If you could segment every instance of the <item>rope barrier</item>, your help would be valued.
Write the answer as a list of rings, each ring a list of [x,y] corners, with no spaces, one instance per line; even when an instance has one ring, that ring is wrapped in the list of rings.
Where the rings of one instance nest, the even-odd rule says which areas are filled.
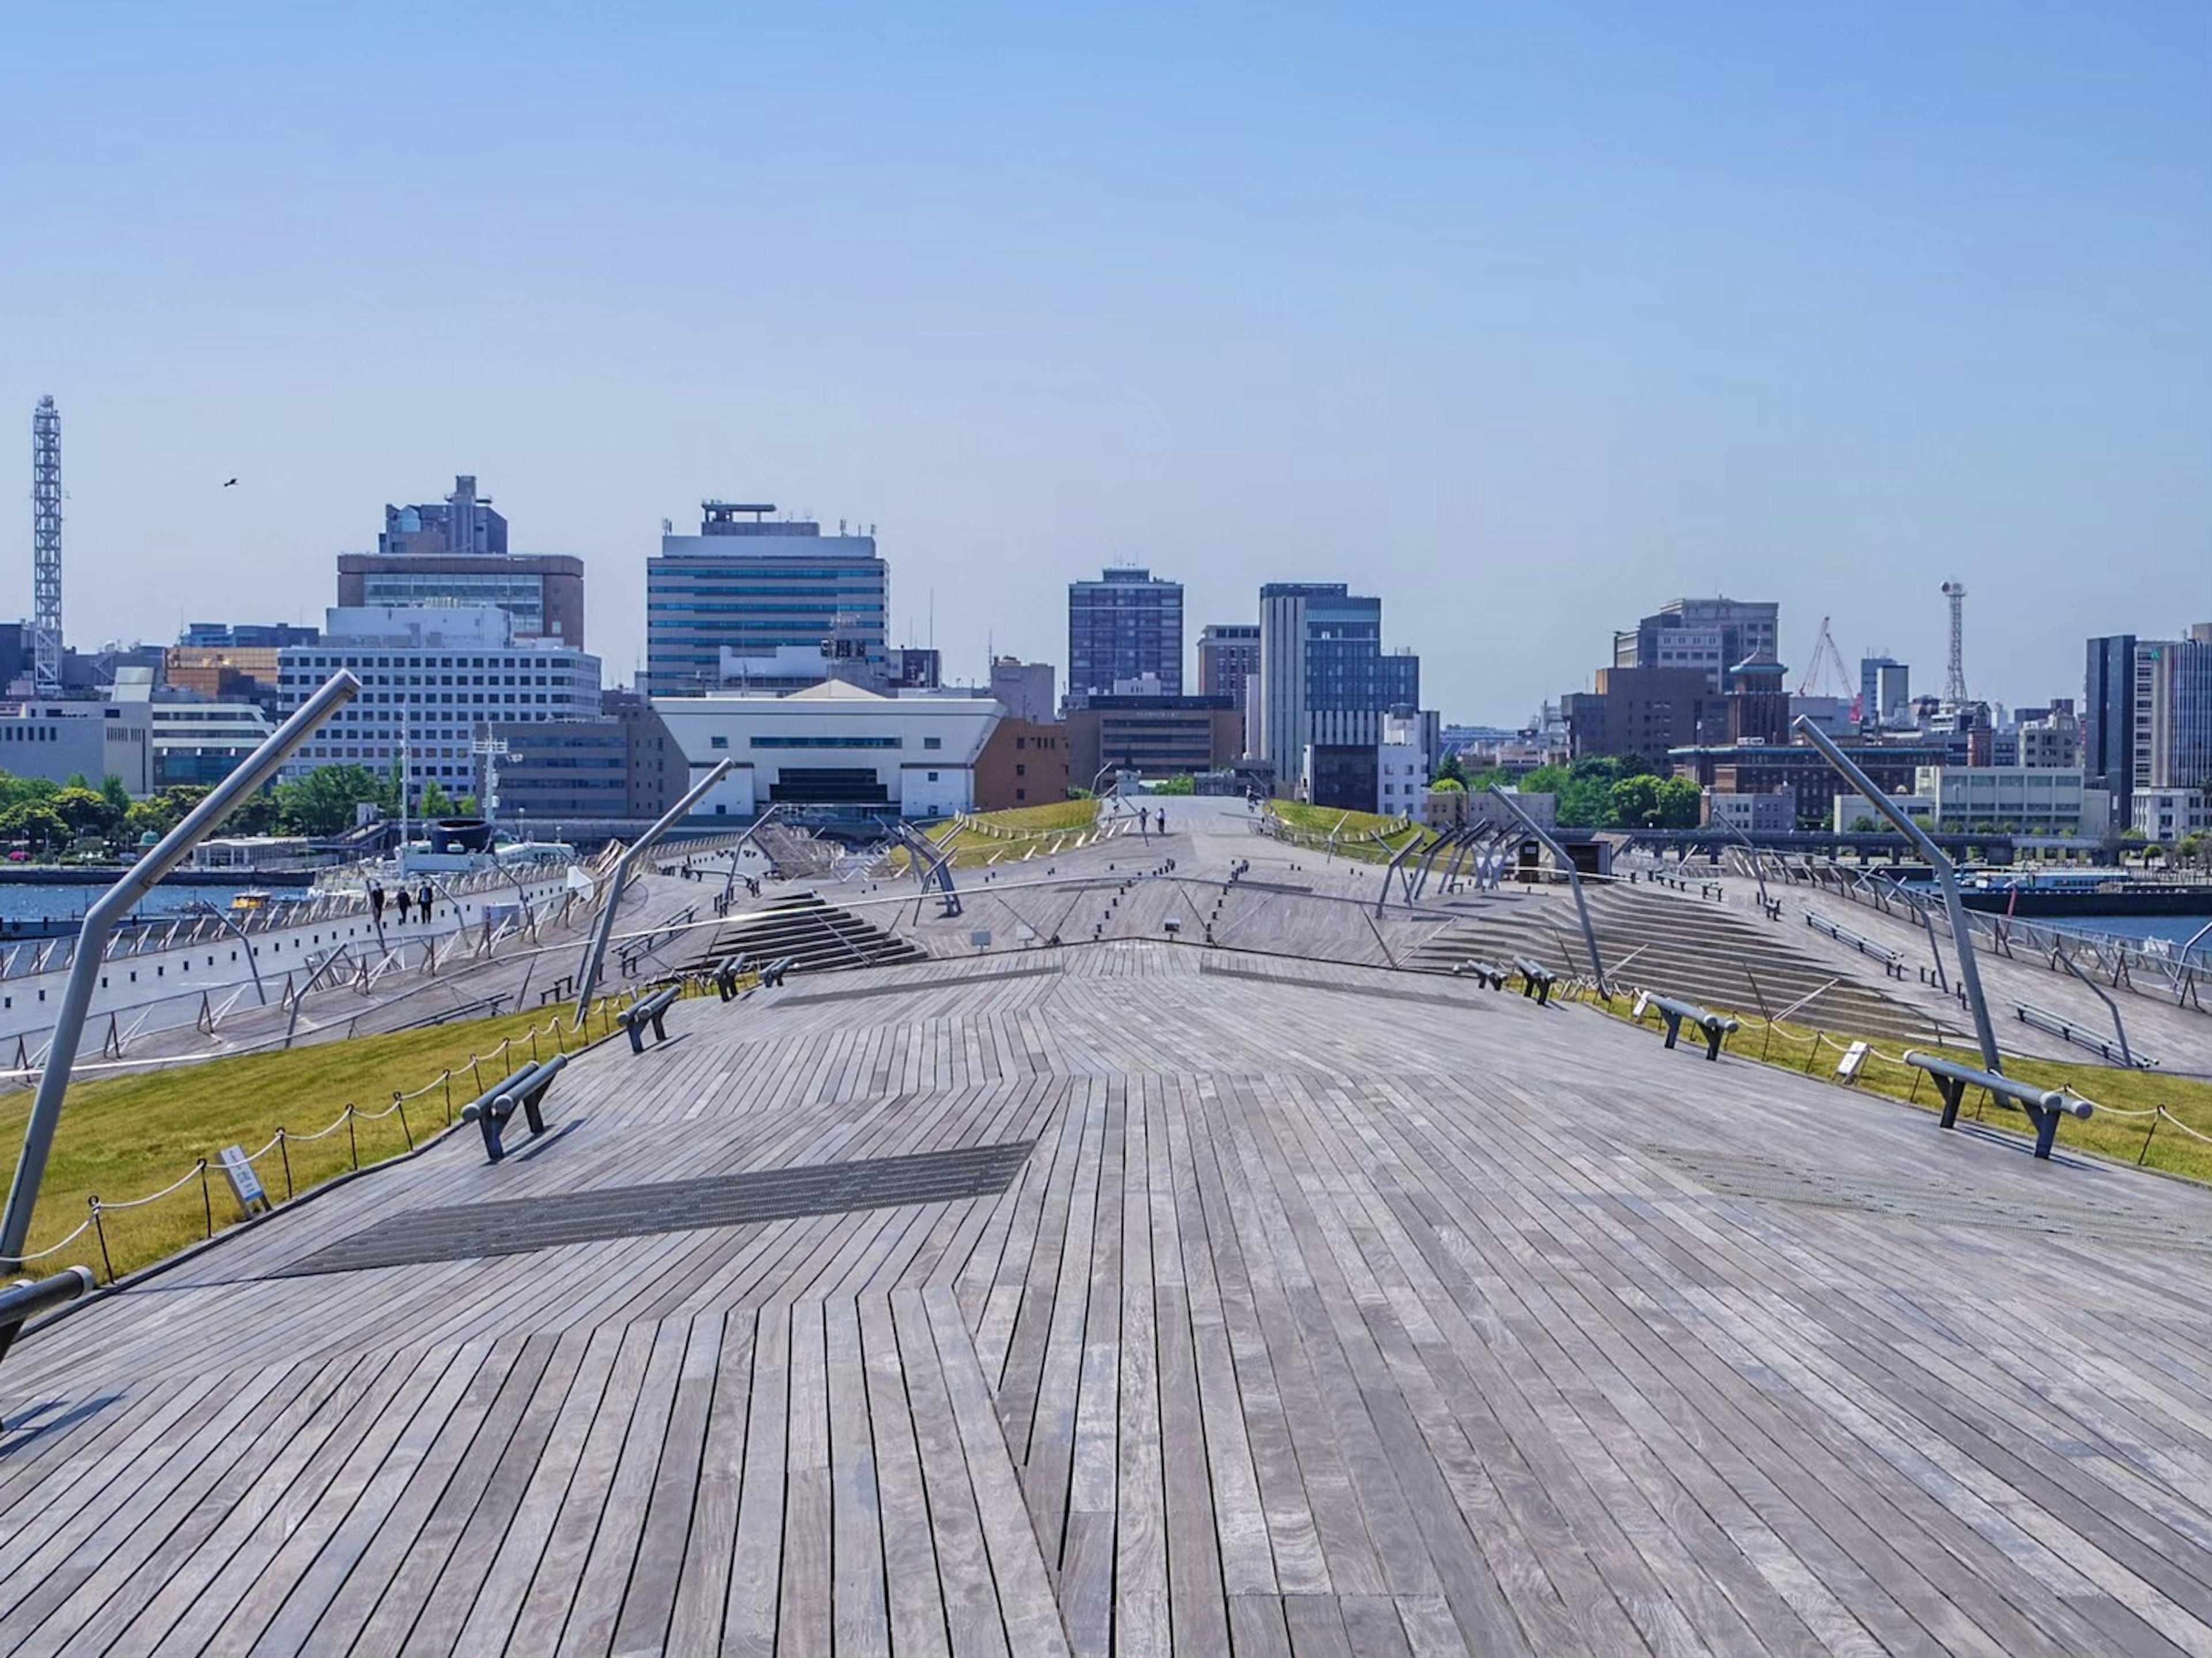
[[[91,1207],[100,1212],[128,1210],[144,1206],[172,1194],[200,1177],[206,1166],[205,1159],[202,1159],[178,1181],[157,1192],[137,1199],[112,1202],[103,1201],[95,1196],[88,1199]]]

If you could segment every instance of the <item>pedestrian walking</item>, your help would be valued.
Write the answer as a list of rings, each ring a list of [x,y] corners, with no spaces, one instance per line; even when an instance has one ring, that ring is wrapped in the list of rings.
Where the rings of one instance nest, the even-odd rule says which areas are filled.
[[[412,900],[408,891],[402,888],[397,896],[399,925],[403,926],[408,924]]]

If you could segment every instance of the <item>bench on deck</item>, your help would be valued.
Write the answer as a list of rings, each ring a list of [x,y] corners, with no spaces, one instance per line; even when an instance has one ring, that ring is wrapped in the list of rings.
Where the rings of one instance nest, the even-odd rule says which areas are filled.
[[[1695,1004],[1647,992],[1637,1012],[1639,1019],[1645,1006],[1659,1012],[1666,1026],[1665,1048],[1675,1048],[1680,1028],[1686,1022],[1704,1035],[1707,1043],[1709,1061],[1717,1061],[1726,1036],[1740,1029],[1738,1020],[1713,1013]]]
[[[1854,949],[1880,963],[1890,978],[1901,981],[1905,975],[1905,960],[1900,953],[1856,932],[1817,911],[1807,911],[1807,925],[1814,931]]]
[[[626,1031],[633,1054],[641,1054],[645,1051],[644,1031],[649,1025],[656,1042],[665,1042],[665,1017],[667,1011],[681,996],[681,985],[670,985],[634,1003],[617,1015],[617,1021]]]
[[[2088,1120],[2094,1109],[2091,1102],[2060,1090],[2045,1090],[2014,1081],[2000,1074],[1958,1063],[1916,1050],[1906,1050],[1904,1061],[1933,1078],[1945,1103],[1939,1126],[1947,1129],[1955,1127],[1959,1108],[1968,1087],[1981,1087],[1999,1102],[2025,1112],[2035,1128],[2035,1157],[2048,1159],[2062,1115]]]
[[[1549,997],[1557,981],[1557,975],[1540,963],[1528,957],[1516,956],[1511,963],[1512,969],[1522,977],[1523,999],[1533,996],[1541,1005],[1547,1005]]]
[[[750,959],[744,952],[738,951],[726,957],[715,964],[711,975],[721,1001],[726,1003],[734,999],[738,993],[737,980]]]
[[[2016,1003],[2018,1019],[2032,1027],[2097,1054],[2107,1065],[2140,1069],[2154,1069],[2154,1061],[2138,1052],[2124,1051],[2114,1042],[2082,1028],[2065,1016],[2031,1004]]]
[[[1503,991],[1510,975],[1510,969],[1496,963],[1479,959],[1470,958],[1454,966],[1451,970],[1454,976],[1473,976],[1494,990]]]
[[[489,1161],[495,1163],[504,1157],[503,1132],[517,1109],[523,1112],[533,1138],[547,1131],[541,1107],[544,1096],[567,1061],[566,1054],[560,1054],[526,1065],[462,1108],[461,1120],[477,1121],[483,1133]]]

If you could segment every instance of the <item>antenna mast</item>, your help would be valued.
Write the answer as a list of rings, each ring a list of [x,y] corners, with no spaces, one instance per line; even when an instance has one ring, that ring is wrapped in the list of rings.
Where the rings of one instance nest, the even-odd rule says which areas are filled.
[[[1963,706],[1971,701],[1963,671],[1963,603],[1968,590],[1958,581],[1946,581],[1941,589],[1949,604],[1949,649],[1946,694],[1946,701],[1954,706]]]
[[[58,412],[51,395],[41,397],[34,412],[33,426],[33,680],[35,694],[45,698],[61,695],[63,640],[60,451]]]

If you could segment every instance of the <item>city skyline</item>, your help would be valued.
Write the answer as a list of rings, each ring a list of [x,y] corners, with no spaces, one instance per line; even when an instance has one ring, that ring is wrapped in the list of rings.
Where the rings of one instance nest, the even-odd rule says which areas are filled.
[[[1781,659],[1801,672],[1823,614],[1848,658],[1887,649],[1929,677],[1944,651],[1943,580],[1969,586],[1967,669],[1977,695],[2020,705],[2070,689],[2081,636],[2149,628],[2142,585],[2197,580],[2212,559],[2212,325],[2201,276],[2212,264],[2212,153],[2195,68],[2212,55],[2212,12],[2146,3],[2081,19],[1968,4],[1824,19],[1718,7],[1698,18],[1473,17],[1413,7],[1363,21],[1282,17],[1261,47],[1227,19],[865,15],[842,28],[803,13],[648,5],[617,60],[579,13],[441,12],[438,31],[246,8],[220,22],[149,7],[19,20],[0,117],[12,153],[42,158],[0,181],[25,256],[0,263],[0,300],[24,325],[0,380],[0,411],[54,394],[64,414],[70,634],[80,641],[168,637],[198,614],[311,622],[326,603],[328,557],[362,550],[377,504],[432,495],[459,470],[489,479],[540,548],[588,564],[593,641],[617,679],[642,662],[645,560],[703,496],[759,493],[822,519],[874,523],[896,574],[891,642],[935,642],[958,677],[980,676],[990,649],[1052,659],[1066,583],[1111,562],[1142,562],[1186,584],[1190,626],[1251,620],[1264,582],[1347,580],[1394,602],[1396,638],[1430,664],[1430,701],[1457,720],[1513,723],[1590,679],[1611,631],[1664,599],[1723,592],[1782,605]],[[0,613],[30,611],[29,512],[0,522]],[[468,200],[472,233],[429,257],[404,227]],[[743,56],[742,93],[666,97],[715,55]],[[421,63],[440,52],[499,64],[457,103]]]

